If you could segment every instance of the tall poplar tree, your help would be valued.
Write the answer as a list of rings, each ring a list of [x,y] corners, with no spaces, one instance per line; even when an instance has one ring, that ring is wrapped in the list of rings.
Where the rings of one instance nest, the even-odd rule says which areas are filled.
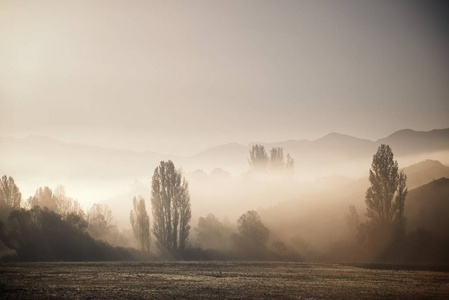
[[[153,219],[153,232],[158,242],[158,246],[171,251],[185,248],[189,236],[191,215],[190,198],[188,187],[188,183],[183,176],[180,170],[176,169],[172,161],[161,161],[159,166],[155,170],[152,179],[152,194],[151,198]]]
[[[398,163],[394,160],[394,156],[391,148],[387,145],[382,144],[378,149],[377,152],[373,157],[372,165],[370,171],[369,180],[371,185],[366,192],[365,201],[367,208],[367,215],[369,219],[369,225],[373,230],[380,229],[384,229],[388,230],[394,228],[403,233],[405,230],[405,219],[404,214],[405,198],[407,194],[406,181],[406,176],[402,171],[398,172]]]

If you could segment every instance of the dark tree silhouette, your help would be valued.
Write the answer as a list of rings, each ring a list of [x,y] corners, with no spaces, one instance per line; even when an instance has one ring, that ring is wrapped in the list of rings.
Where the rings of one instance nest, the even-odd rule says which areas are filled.
[[[269,230],[262,222],[259,215],[256,211],[248,211],[238,219],[237,223],[238,234],[235,234],[231,237],[237,253],[244,258],[255,259],[262,259],[266,258],[268,254],[267,245],[269,234]]]
[[[395,219],[397,223],[398,229],[400,235],[403,236],[405,235],[406,223],[406,219],[404,215],[405,205],[405,199],[407,195],[408,191],[406,187],[406,183],[407,177],[403,172],[400,172],[398,182],[398,187],[397,194],[395,200],[395,208],[396,212]]]
[[[5,223],[0,223],[0,240],[7,246],[15,251],[17,260],[30,261],[73,261],[88,260],[92,261],[105,260],[128,260],[132,259],[131,255],[126,250],[112,247],[105,243],[95,240],[84,231],[80,230],[80,226],[79,220],[74,222],[71,218],[64,219],[59,215],[52,211],[46,208],[35,207],[30,210],[21,209],[12,211]]]
[[[187,182],[179,169],[177,171],[172,161],[165,162],[161,161],[160,165],[155,169],[152,181],[152,194],[151,198],[153,219],[153,232],[158,242],[158,246],[169,251],[178,250],[183,250],[186,246],[187,240],[189,236],[190,228],[189,223],[191,218],[190,197]]]
[[[386,247],[404,233],[405,229],[405,221],[404,212],[405,198],[407,193],[406,184],[406,177],[403,173],[398,171],[398,165],[394,158],[393,152],[389,146],[382,144],[373,157],[372,165],[370,172],[369,180],[371,184],[366,193],[365,200],[367,207],[367,212],[368,222],[360,226],[359,239],[368,243],[373,250],[380,250]]]
[[[19,190],[12,177],[7,177],[6,175],[1,178],[0,185],[0,219],[4,218],[8,215],[11,210],[20,208],[22,196]]]
[[[249,164],[251,169],[255,171],[262,171],[266,169],[268,161],[268,157],[264,147],[265,146],[256,144],[252,146],[251,150],[249,151],[250,157],[248,161]]]
[[[82,214],[78,213],[70,213],[63,218],[65,220],[80,232],[87,232],[88,226],[89,225],[88,223],[85,215],[84,212]]]
[[[240,217],[237,221],[237,228],[240,235],[246,239],[250,240],[258,244],[265,245],[268,239],[269,231],[267,227],[263,224],[259,215],[256,211],[252,210],[253,211],[248,211]]]
[[[150,223],[149,216],[147,212],[144,198],[140,195],[138,198],[134,197],[133,200],[133,210],[130,211],[130,221],[134,235],[139,244],[141,250],[150,252]]]
[[[405,186],[406,182],[406,177],[403,173],[399,173],[397,161],[393,159],[394,155],[389,146],[382,144],[378,149],[377,153],[373,157],[372,165],[369,178],[371,185],[366,192],[365,201],[367,205],[367,215],[373,223],[387,225],[392,224],[395,220],[399,220],[403,218],[405,197],[407,190]]]

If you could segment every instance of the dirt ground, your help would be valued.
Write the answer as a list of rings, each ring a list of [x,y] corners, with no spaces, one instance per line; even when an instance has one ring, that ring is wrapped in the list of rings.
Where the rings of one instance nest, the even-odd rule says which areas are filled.
[[[0,263],[0,298],[5,299],[68,299],[72,298],[91,299],[136,299],[140,298],[155,299],[290,299],[377,299],[381,298],[410,299],[449,299],[449,271],[435,270],[404,266],[320,264],[274,262],[161,262],[139,263],[102,262],[94,263],[61,263]]]

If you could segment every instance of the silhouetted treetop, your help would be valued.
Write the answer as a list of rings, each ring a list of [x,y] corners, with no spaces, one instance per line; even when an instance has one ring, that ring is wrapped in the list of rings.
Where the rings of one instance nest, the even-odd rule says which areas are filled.
[[[22,196],[19,190],[12,177],[7,177],[5,174],[0,181],[0,209],[16,209],[20,207]]]
[[[165,250],[171,251],[185,248],[189,235],[190,227],[189,223],[191,218],[190,198],[188,184],[181,171],[176,169],[172,161],[161,161],[159,166],[155,170],[152,179],[152,193],[151,197],[153,220],[153,232],[158,242],[158,246]]]
[[[369,173],[369,180],[371,184],[366,193],[365,200],[367,207],[367,215],[373,223],[390,224],[394,221],[402,220],[403,216],[404,202],[407,191],[405,186],[406,178],[405,174],[398,172],[398,162],[394,160],[391,148],[387,145],[382,144],[378,149],[377,153],[373,157],[372,166]]]
[[[248,239],[261,244],[265,245],[268,239],[269,231],[267,227],[263,224],[259,215],[256,211],[252,210],[242,215],[237,221],[237,228],[239,233],[243,238]]]

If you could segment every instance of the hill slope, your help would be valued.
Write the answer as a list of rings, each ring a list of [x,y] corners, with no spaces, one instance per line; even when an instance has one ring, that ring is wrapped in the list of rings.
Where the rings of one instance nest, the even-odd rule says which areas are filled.
[[[448,239],[449,237],[449,179],[444,177],[410,191],[406,199],[405,214],[407,218],[407,230],[410,232],[419,228],[427,230],[443,238]]]

